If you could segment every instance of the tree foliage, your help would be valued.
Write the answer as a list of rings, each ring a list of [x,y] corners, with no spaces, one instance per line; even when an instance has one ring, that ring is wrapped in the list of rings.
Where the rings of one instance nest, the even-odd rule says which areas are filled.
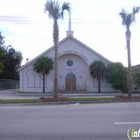
[[[34,69],[37,73],[41,73],[41,74],[43,77],[43,93],[45,93],[45,75],[48,75],[49,73],[53,68],[53,62],[51,58],[46,57],[42,56],[43,57],[39,57],[34,64]]]
[[[61,7],[60,4],[58,1],[52,0],[47,0],[47,2],[45,4],[45,9],[44,10],[45,12],[48,11],[48,15],[50,19],[51,17],[53,20],[57,20],[64,17],[64,10],[67,10],[69,13],[71,9],[70,7],[70,3],[68,2],[64,2]]]
[[[139,12],[140,7],[133,7],[131,14],[130,12],[129,14],[126,10],[122,9],[122,10],[119,14],[122,19],[122,25],[126,26],[127,29],[129,29],[129,27],[133,24],[131,23],[135,22],[135,14]]]
[[[121,90],[125,88],[126,84],[126,70],[122,63],[118,62],[112,63],[114,62],[112,62],[108,64],[108,67],[106,73],[106,78],[109,84],[110,83],[114,89]]]
[[[1,58],[4,54],[3,44],[4,44],[3,38],[0,32],[0,74],[3,72],[4,68],[4,66],[2,62],[1,63]]]
[[[134,85],[135,83],[135,89],[140,89],[140,68],[134,68],[132,72],[133,80]]]
[[[4,66],[0,61],[0,74],[3,73],[4,67]]]
[[[101,92],[100,87],[101,83],[101,79],[104,78],[106,70],[105,64],[101,61],[99,60],[97,60],[93,62],[90,66],[90,73],[92,77],[97,79],[98,83],[98,92]]]
[[[0,56],[1,54],[0,59],[0,61],[4,67],[3,73],[0,74],[0,78],[7,79],[19,79],[19,75],[17,71],[21,64],[22,59],[22,55],[21,52],[17,51],[11,46],[9,45],[10,46],[5,46],[5,43],[4,38],[1,34],[0,32]]]
[[[3,63],[1,62],[1,58],[4,54],[3,48],[0,46],[0,74],[3,73],[4,67]]]

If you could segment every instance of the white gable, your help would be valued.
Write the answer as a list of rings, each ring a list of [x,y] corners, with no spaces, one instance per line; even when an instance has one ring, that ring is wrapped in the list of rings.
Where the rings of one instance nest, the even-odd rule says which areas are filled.
[[[92,49],[81,42],[75,38],[71,36],[69,36],[67,37],[61,41],[59,42],[58,47],[58,57],[65,54],[74,54],[78,55],[84,59],[89,65],[95,60],[101,60],[106,64],[107,64],[111,61],[101,55]],[[41,54],[36,57],[32,60],[20,68],[19,71],[20,71],[31,64],[32,66],[33,64],[38,57],[43,56],[47,56],[52,58],[53,60],[54,58],[54,46],[53,46]]]

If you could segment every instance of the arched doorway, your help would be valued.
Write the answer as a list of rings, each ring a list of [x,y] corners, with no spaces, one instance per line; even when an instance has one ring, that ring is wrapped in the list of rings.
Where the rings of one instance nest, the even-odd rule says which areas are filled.
[[[76,77],[73,73],[69,73],[66,75],[65,82],[65,89],[68,90],[76,90]]]

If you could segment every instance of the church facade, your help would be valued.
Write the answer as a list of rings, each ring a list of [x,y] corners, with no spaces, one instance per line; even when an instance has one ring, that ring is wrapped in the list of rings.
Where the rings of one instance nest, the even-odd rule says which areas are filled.
[[[91,77],[89,68],[90,64],[96,60],[101,60],[106,66],[112,61],[110,61],[101,55],[72,36],[72,34],[68,34],[66,38],[59,42],[58,47],[58,90],[61,91],[78,91],[93,92],[97,92],[98,90],[98,83],[96,78]],[[34,68],[33,66],[36,60],[41,56],[46,56],[52,58],[54,61],[54,46],[53,46],[32,60],[21,67],[19,71],[20,77],[20,91],[25,92],[42,92],[42,75],[38,73],[37,73],[33,70]],[[45,91],[48,92],[53,92],[54,84],[54,70],[52,70],[45,78]],[[111,86],[109,83],[108,84],[105,78],[101,80],[101,92],[113,92],[115,91]]]

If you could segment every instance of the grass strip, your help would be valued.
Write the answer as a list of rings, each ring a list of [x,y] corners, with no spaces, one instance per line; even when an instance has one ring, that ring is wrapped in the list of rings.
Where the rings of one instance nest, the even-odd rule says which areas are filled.
[[[17,89],[7,88],[0,88],[0,90],[12,90],[10,89],[15,90]]]
[[[20,103],[40,103],[38,102],[42,103],[42,101],[38,99],[14,99],[10,100],[0,100],[0,104],[5,104]],[[116,98],[71,98],[69,102],[72,101],[80,102],[81,101],[88,101],[86,102],[91,101],[100,101],[107,100],[105,101],[110,100],[122,100],[124,99]],[[66,102],[64,101],[57,101],[60,102]]]
[[[0,100],[0,104],[7,104],[11,103],[9,104],[14,103],[36,103],[40,101],[37,99],[13,99],[15,100],[11,99],[13,100]]]

